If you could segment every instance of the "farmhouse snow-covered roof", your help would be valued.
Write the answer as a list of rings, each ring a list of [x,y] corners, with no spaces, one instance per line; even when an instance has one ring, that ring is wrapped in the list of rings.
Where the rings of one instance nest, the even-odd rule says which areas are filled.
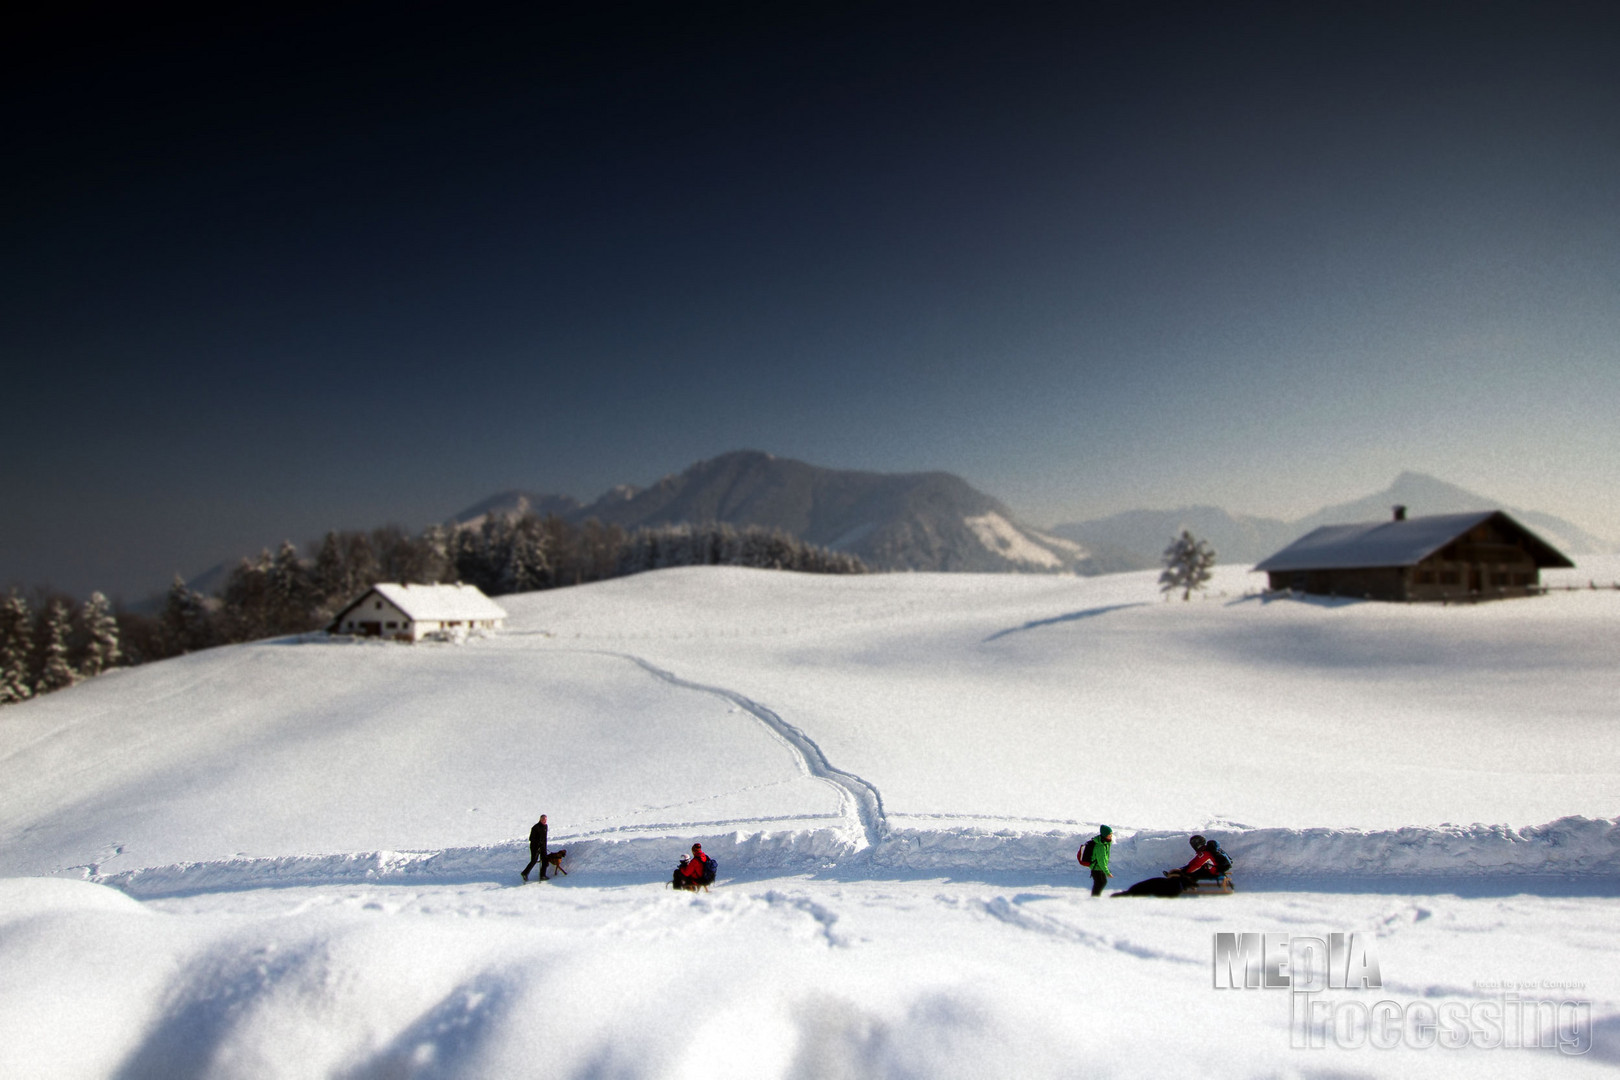
[[[506,618],[508,613],[474,586],[460,584],[450,585],[435,585],[380,583],[372,588],[413,621],[474,621]]]
[[[1527,546],[1538,566],[1573,566],[1566,557],[1504,513],[1495,510],[1319,527],[1255,566],[1254,571],[1290,571],[1400,567],[1415,565],[1483,522],[1497,517],[1528,540]]]

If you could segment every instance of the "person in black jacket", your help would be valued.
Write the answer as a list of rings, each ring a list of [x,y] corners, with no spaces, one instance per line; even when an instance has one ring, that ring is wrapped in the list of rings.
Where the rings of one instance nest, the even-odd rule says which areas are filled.
[[[547,818],[546,814],[541,814],[537,823],[531,828],[529,841],[530,845],[531,859],[521,873],[521,877],[526,883],[529,879],[529,873],[544,857],[546,853],[548,831]],[[545,869],[542,865],[542,880],[546,879]]]

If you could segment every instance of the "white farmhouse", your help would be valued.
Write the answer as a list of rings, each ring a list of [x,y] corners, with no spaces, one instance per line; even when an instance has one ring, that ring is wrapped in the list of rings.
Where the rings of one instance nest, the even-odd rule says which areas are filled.
[[[328,627],[329,632],[370,636],[384,636],[400,641],[415,642],[432,633],[446,633],[459,636],[475,630],[493,630],[502,626],[508,613],[473,585],[434,585],[379,583],[341,610]]]

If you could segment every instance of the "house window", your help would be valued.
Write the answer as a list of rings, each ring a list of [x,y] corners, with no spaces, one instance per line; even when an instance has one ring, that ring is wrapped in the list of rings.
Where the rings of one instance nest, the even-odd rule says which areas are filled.
[[[382,605],[380,601],[374,602],[374,606],[376,610],[381,610]]]
[[[388,629],[393,629],[397,628],[397,621],[388,621],[386,625]]]

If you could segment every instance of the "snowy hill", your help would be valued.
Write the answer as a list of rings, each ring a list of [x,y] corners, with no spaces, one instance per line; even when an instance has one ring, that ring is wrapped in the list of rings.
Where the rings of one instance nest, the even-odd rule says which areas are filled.
[[[1150,572],[1102,577],[919,574],[830,577],[697,567],[506,598],[510,631],[461,646],[293,639],[222,648],[115,673],[0,712],[0,1076],[526,1077],[540,1059],[560,1077],[1070,1076],[1076,1062],[1124,1076],[1173,1065],[1176,1036],[1191,1023],[1231,1075],[1291,1075],[1304,1065],[1370,1075],[1478,1075],[1474,1054],[1334,1047],[1304,1058],[1292,1046],[1287,994],[1210,992],[1211,932],[1364,933],[1380,953],[1386,998],[1476,1006],[1503,972],[1575,985],[1587,1010],[1560,1051],[1520,1051],[1503,1067],[1519,1075],[1563,1075],[1576,1054],[1612,1063],[1620,1009],[1612,899],[1620,887],[1620,673],[1612,659],[1620,591],[1593,588],[1466,608],[1260,599],[1247,568],[1223,566],[1207,600],[1163,602]],[[1092,902],[1072,859],[1100,820],[1117,828],[1117,885],[1184,860],[1188,830],[1213,832],[1239,859],[1237,896],[1167,902]],[[570,876],[520,888],[526,826],[546,811]],[[678,895],[659,884],[694,838],[721,860],[712,894]],[[1613,559],[1562,574],[1572,584],[1615,577]],[[682,975],[701,963],[701,994]]]
[[[835,827],[852,844],[875,825],[854,815],[849,774],[881,795],[885,828],[931,828],[942,822],[1071,831],[1099,821],[1155,830],[1213,826],[1376,828],[1477,821],[1528,827],[1573,814],[1614,815],[1620,747],[1609,735],[1620,688],[1609,629],[1620,610],[1620,593],[1586,592],[1468,608],[1265,601],[1242,593],[1260,583],[1240,567],[1221,567],[1212,600],[1162,603],[1150,572],[1089,579],[960,575],[888,575],[840,579],[718,568],[659,572],[590,586],[508,597],[509,632],[464,646],[399,646],[316,637],[217,649],[109,675],[5,712],[0,758],[0,873],[52,873],[93,864],[100,874],[188,860],[496,844],[547,805],[563,831],[599,837],[639,830],[709,835],[726,829]],[[1334,781],[1301,787],[1285,777],[1329,768]],[[1079,766],[1107,744],[1107,769]]]

